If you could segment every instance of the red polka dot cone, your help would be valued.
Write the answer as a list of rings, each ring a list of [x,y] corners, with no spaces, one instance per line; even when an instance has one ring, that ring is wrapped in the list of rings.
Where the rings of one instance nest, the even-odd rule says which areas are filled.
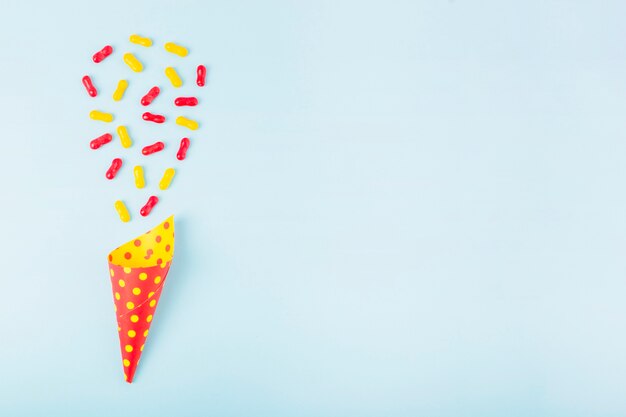
[[[128,383],[132,382],[156,309],[173,257],[174,249],[174,218],[171,216],[158,226],[112,251],[109,255],[109,269],[115,306],[125,379]]]

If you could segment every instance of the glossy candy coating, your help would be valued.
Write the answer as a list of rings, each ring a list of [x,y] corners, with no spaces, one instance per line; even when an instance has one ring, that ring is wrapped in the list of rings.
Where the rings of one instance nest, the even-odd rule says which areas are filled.
[[[95,63],[99,63],[101,62],[107,57],[112,54],[113,50],[113,49],[110,45],[106,45],[99,51],[94,54],[92,58]]]
[[[170,81],[173,87],[177,88],[181,87],[183,83],[182,80],[175,69],[175,68],[171,67],[167,67],[165,70],[165,74]]]
[[[163,115],[159,115],[148,112],[144,112],[142,116],[143,120],[148,121],[150,121],[156,123],[164,123],[166,119]]]
[[[181,139],[180,146],[176,156],[178,160],[183,160],[186,158],[186,154],[190,144],[190,140],[186,137]]]
[[[113,99],[116,101],[120,101],[123,97],[126,90],[129,84],[127,80],[120,80],[117,85],[116,89],[113,94]]]
[[[159,183],[159,187],[162,191],[168,189],[175,174],[175,170],[172,168],[167,168],[165,171],[161,180]]]
[[[132,71],[137,72],[141,72],[143,69],[143,64],[131,53],[124,53],[123,58],[124,62],[129,66]]]
[[[120,139],[121,143],[124,148],[128,148],[132,146],[132,140],[129,135],[126,127],[122,125],[117,128],[117,132]]]
[[[146,106],[150,105],[155,98],[160,94],[160,90],[159,87],[155,86],[150,89],[147,94],[143,96],[141,100],[141,105]]]
[[[174,104],[177,106],[195,106],[199,103],[198,102],[197,98],[193,97],[179,97],[175,99]]]
[[[93,84],[91,78],[87,75],[86,75],[82,78],[82,82],[86,89],[90,97],[97,97],[97,90]]]
[[[206,67],[203,65],[199,65],[197,68],[197,85],[201,87],[205,86],[206,76]]]
[[[114,179],[117,173],[122,166],[122,160],[119,158],[114,158],[111,164],[105,175],[107,179],[111,180]]]
[[[142,154],[145,155],[149,155],[154,153],[159,152],[164,149],[165,146],[163,142],[158,141],[151,145],[145,146],[142,150]]]
[[[144,171],[142,166],[135,166],[133,170],[136,188],[141,189],[145,187],[145,184]]]
[[[98,110],[94,110],[89,113],[89,117],[94,120],[100,121],[104,122],[109,123],[113,121],[113,115],[110,113],[103,112]]]
[[[164,45],[165,50],[169,52],[177,55],[181,57],[184,57],[188,55],[188,49],[184,47],[171,42],[169,42]]]
[[[132,34],[129,39],[131,43],[137,44],[146,47],[151,47],[153,43],[151,39],[146,37],[143,37],[139,35],[136,34]]]
[[[117,200],[114,204],[114,206],[122,222],[126,222],[130,221],[130,215],[128,210],[126,206],[121,200]]]
[[[145,217],[145,216],[149,215],[152,210],[159,200],[158,197],[154,196],[150,196],[147,202],[140,210],[140,214]]]
[[[186,127],[191,130],[197,130],[199,127],[199,123],[191,119],[189,119],[183,116],[180,116],[176,118],[176,124]]]
[[[99,148],[103,145],[111,142],[112,140],[112,135],[108,133],[106,133],[102,135],[101,136],[94,139],[90,142],[90,148],[94,150],[98,149]]]

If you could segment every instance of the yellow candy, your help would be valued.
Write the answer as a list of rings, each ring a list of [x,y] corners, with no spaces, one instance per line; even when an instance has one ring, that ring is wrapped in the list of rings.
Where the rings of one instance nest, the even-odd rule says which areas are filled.
[[[110,113],[108,113],[96,110],[94,110],[89,113],[89,117],[94,120],[97,120],[109,123],[113,121],[113,115]]]
[[[177,55],[181,57],[184,57],[188,55],[188,49],[184,47],[171,42],[169,42],[164,45],[165,50],[169,52]]]
[[[126,80],[120,80],[118,83],[117,87],[113,94],[113,99],[116,101],[120,101],[123,97],[126,90],[128,86],[128,81]]]
[[[117,132],[120,138],[121,143],[124,148],[128,148],[132,146],[132,140],[129,135],[126,127],[124,126],[120,126],[117,128]]]
[[[165,75],[167,76],[171,83],[175,88],[178,88],[182,86],[182,81],[180,77],[176,71],[173,67],[167,67],[165,70]]]
[[[180,116],[176,118],[176,124],[186,127],[191,130],[196,130],[200,127],[199,126],[198,122],[195,121],[187,118],[183,116]]]
[[[175,174],[175,170],[173,168],[169,168],[167,169],[166,169],[162,178],[160,182],[159,183],[159,187],[162,191],[168,189]]]
[[[124,62],[135,72],[140,72],[143,70],[143,66],[141,62],[131,53],[124,53],[123,58]]]
[[[133,170],[135,180],[135,184],[137,188],[142,189],[140,188],[144,188],[145,184],[144,173],[142,166],[135,166]]]
[[[130,215],[128,210],[124,203],[120,200],[117,200],[114,205],[116,210],[117,211],[121,221],[126,222],[130,221]]]
[[[136,34],[134,34],[130,36],[130,42],[133,43],[146,47],[151,47],[153,43],[151,39],[149,38],[140,36]]]

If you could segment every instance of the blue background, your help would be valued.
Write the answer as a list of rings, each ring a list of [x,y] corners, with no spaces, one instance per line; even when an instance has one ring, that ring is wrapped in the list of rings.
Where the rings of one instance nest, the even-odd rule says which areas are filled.
[[[0,11],[0,71],[1,193],[0,414],[8,416],[551,416],[622,416],[626,414],[626,194],[626,34],[624,1],[285,1],[207,1],[3,2]],[[172,212],[177,216],[176,254],[134,384],[124,383],[106,260],[109,250],[155,225]],[[164,168],[172,163],[175,144],[183,132],[171,123],[158,127],[137,121],[142,110],[136,101],[157,79],[166,89],[153,109],[175,117],[162,67],[174,63],[187,83],[182,90],[200,96],[201,106],[188,112],[203,123],[172,186],[148,219],[136,215]],[[128,164],[113,183],[103,179],[107,165],[121,150],[118,141],[94,153],[86,144],[106,128],[86,116],[94,107],[113,110],[119,122],[129,123],[136,143],[128,160],[136,163],[141,145],[166,138],[169,152],[153,156],[147,169],[149,190],[134,190]],[[125,50],[135,50],[147,65],[144,74],[132,74],[120,61]],[[127,100],[114,107],[109,95],[122,75],[132,81]],[[170,39],[188,45],[192,54],[183,61],[164,52],[161,45]],[[202,91],[193,88],[193,70],[198,62],[209,66],[208,86]],[[124,197],[135,217],[128,225],[118,221],[112,203]],[[90,100],[79,81],[86,72],[93,75],[102,96]],[[153,37],[157,45],[148,51],[126,42],[131,32]],[[116,53],[98,67],[89,60],[106,42],[114,45]]]

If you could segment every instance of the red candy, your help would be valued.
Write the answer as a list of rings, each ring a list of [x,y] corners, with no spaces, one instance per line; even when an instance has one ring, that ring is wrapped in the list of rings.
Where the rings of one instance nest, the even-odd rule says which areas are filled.
[[[201,87],[205,85],[206,73],[206,67],[203,65],[199,65],[197,68],[197,85]]]
[[[112,54],[113,50],[113,49],[110,45],[106,45],[106,46],[102,48],[103,49],[93,55],[93,60],[96,64],[101,62],[107,57]]]
[[[179,97],[175,99],[174,104],[177,106],[195,106],[199,103],[198,102],[197,98],[193,97]]]
[[[190,144],[190,142],[188,138],[183,138],[180,143],[180,147],[178,151],[176,156],[178,160],[184,160],[186,156],[186,154]]]
[[[142,116],[143,120],[148,121],[150,121],[156,123],[164,123],[165,121],[165,117],[161,115],[153,114],[149,112],[145,112]]]
[[[86,75],[82,78],[82,82],[86,89],[88,93],[91,97],[96,97],[97,95],[97,91],[95,87],[92,82],[91,78],[87,75]]]
[[[142,154],[145,155],[149,155],[160,151],[164,149],[165,146],[164,143],[159,141],[151,145],[147,146],[142,149]]]
[[[159,87],[155,86],[149,90],[147,94],[142,97],[141,102],[142,106],[147,106],[152,103],[153,100],[160,94],[160,90]],[[148,120],[145,117],[145,113],[144,116],[144,120]]]
[[[159,200],[158,197],[154,196],[150,196],[147,202],[140,210],[140,214],[145,217],[145,216],[149,215],[152,210]]]
[[[110,180],[114,178],[121,167],[122,165],[122,160],[119,158],[114,158],[110,166],[106,173],[106,178]]]
[[[95,150],[99,148],[103,145],[108,143],[112,141],[112,135],[108,133],[106,133],[97,138],[93,139],[90,143],[90,148]]]

